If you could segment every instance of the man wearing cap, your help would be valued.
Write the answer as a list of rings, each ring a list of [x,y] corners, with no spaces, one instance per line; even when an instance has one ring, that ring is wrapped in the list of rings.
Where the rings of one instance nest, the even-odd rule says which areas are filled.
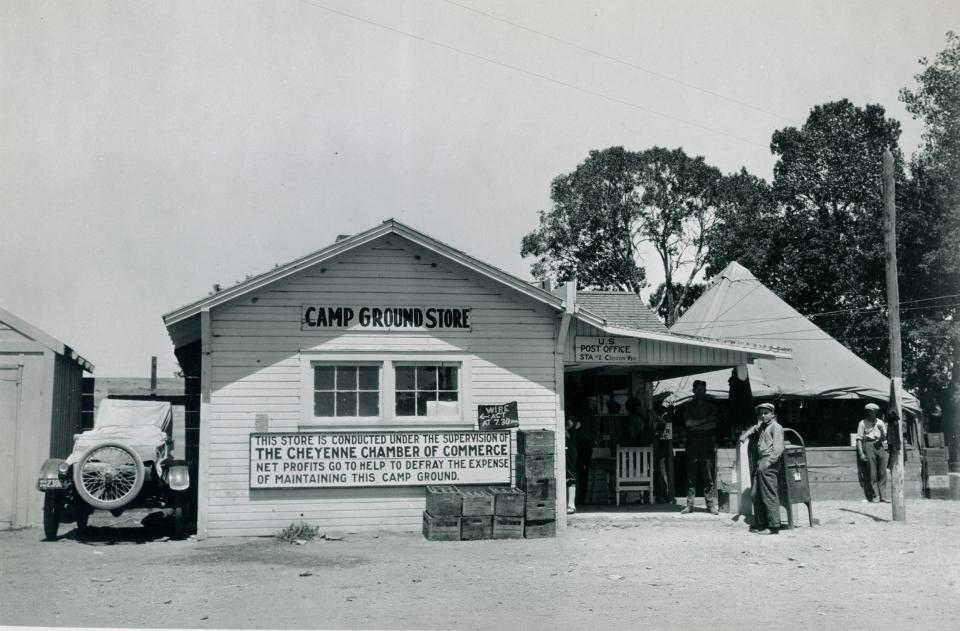
[[[869,478],[864,485],[864,490],[867,500],[871,502],[886,502],[885,496],[886,486],[886,454],[883,448],[883,444],[887,437],[886,424],[878,418],[879,406],[874,403],[868,403],[865,407],[867,417],[861,420],[858,425],[856,437],[856,443],[859,460],[866,465]]]
[[[714,481],[716,442],[715,435],[719,413],[717,406],[706,398],[706,381],[696,379],[693,383],[694,401],[684,408],[684,424],[686,432],[686,468],[688,493],[685,508],[680,512],[686,514],[692,512],[696,490],[696,480],[698,468],[702,476],[707,510],[712,514],[719,514],[716,502],[717,497]]]
[[[750,441],[749,451],[754,468],[752,481],[754,522],[750,530],[759,534],[778,534],[780,523],[780,507],[778,491],[778,475],[781,457],[784,450],[783,429],[776,418],[774,406],[770,403],[762,403],[756,407],[758,422],[741,435],[740,441]]]

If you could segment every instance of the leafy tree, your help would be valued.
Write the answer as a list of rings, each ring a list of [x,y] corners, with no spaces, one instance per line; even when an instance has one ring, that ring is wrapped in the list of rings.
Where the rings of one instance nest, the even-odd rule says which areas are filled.
[[[899,95],[909,112],[926,124],[922,147],[913,157],[910,167],[913,178],[900,197],[899,212],[903,218],[900,236],[900,248],[917,252],[917,256],[909,256],[900,268],[910,281],[901,285],[901,301],[905,302],[906,342],[918,359],[911,377],[920,382],[922,393],[942,404],[945,411],[946,430],[951,439],[951,462],[960,461],[960,308],[960,184],[960,36],[948,31],[946,48],[932,61],[919,59],[924,70],[915,76],[916,90],[903,89]]]
[[[650,243],[658,255],[668,287],[681,287],[678,293],[663,291],[663,302],[668,324],[675,320],[679,307],[704,264],[708,237],[713,226],[722,177],[720,171],[706,163],[702,157],[690,158],[682,149],[670,150],[657,147],[641,152],[630,152],[619,146],[600,151],[594,150],[572,173],[556,177],[551,188],[552,207],[550,211],[540,211],[540,227],[523,238],[521,255],[538,257],[532,268],[533,275],[541,279],[550,277],[562,283],[576,277],[580,286],[598,289],[618,289],[639,292],[646,284],[646,270],[638,249],[642,242]],[[684,282],[677,284],[674,280],[681,267],[688,276]]]
[[[675,305],[677,319],[683,315],[703,294],[707,287],[706,283],[693,283],[687,289],[685,294],[681,300],[684,287],[676,284],[673,285],[673,299],[670,304]],[[666,288],[666,283],[660,283],[651,294],[648,300],[648,305],[661,319],[666,320],[668,315],[666,308],[667,301],[663,295]]]
[[[540,227],[522,238],[521,256],[538,256],[531,269],[534,277],[540,279],[551,278],[562,283],[576,278],[580,286],[606,290],[625,290],[639,292],[646,284],[646,273],[637,250],[639,244],[633,227],[640,212],[642,190],[639,185],[640,174],[637,168],[636,155],[618,146],[602,151],[591,151],[588,158],[571,173],[556,177],[551,184],[552,210],[539,212]]]
[[[887,366],[883,223],[881,180],[883,150],[892,148],[902,183],[902,158],[896,144],[901,130],[898,122],[887,118],[881,105],[856,106],[847,99],[814,107],[804,125],[774,132],[770,149],[778,156],[772,186],[742,171],[726,183],[736,191],[725,196],[744,201],[738,206],[724,208],[718,216],[720,226],[711,238],[709,262],[714,273],[732,260],[739,260],[760,280],[801,313],[820,315],[813,321],[881,371]]]
[[[780,237],[783,233],[784,218],[773,196],[772,188],[766,181],[743,170],[739,172],[725,178],[721,204],[717,213],[717,228],[709,235],[706,274],[709,278],[718,273],[732,261],[737,261],[756,275],[775,282],[780,255]]]

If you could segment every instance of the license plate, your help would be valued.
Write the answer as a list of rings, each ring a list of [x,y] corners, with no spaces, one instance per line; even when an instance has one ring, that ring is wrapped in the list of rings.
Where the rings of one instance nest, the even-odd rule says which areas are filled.
[[[42,479],[38,481],[38,487],[40,490],[57,489],[61,489],[66,488],[65,483],[59,479]]]

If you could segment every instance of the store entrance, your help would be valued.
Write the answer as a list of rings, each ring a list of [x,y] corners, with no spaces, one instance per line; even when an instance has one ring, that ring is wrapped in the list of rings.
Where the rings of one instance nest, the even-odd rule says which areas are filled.
[[[605,368],[567,373],[565,384],[565,406],[567,417],[567,466],[575,471],[568,474],[576,491],[575,512],[626,512],[679,511],[674,499],[678,495],[671,419],[655,408],[652,398],[652,385],[640,373]]]

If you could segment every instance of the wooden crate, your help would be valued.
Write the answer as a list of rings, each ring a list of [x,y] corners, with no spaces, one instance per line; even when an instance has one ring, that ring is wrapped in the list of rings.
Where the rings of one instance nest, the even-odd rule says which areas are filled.
[[[496,515],[493,517],[492,536],[493,539],[524,538],[524,525],[525,521],[522,516],[502,516]]]
[[[517,472],[518,487],[520,479],[535,479],[550,478],[555,476],[555,457],[552,455],[518,455],[516,468]]]
[[[944,433],[924,433],[924,446],[928,448],[940,448],[945,447]]]
[[[422,531],[425,538],[434,541],[458,541],[461,537],[461,519],[459,516],[439,515],[431,515],[428,511],[424,511],[423,516],[423,527]]]
[[[949,500],[953,499],[951,490],[948,488],[929,488],[927,496],[930,499]]]
[[[518,455],[554,455],[556,451],[555,433],[550,430],[519,430],[517,433],[517,451]]]
[[[525,521],[524,526],[524,538],[551,538],[556,537],[556,521],[552,520],[540,521],[533,522],[529,521]]]
[[[944,460],[936,461],[938,460],[926,460],[923,465],[924,471],[924,475],[928,476],[943,476],[948,474],[949,472],[948,462]]]
[[[457,487],[462,499],[462,516],[466,517],[479,516],[490,516],[494,514],[494,495],[489,492],[486,488],[480,487]]]
[[[466,516],[461,518],[460,540],[475,540],[490,539],[492,536],[492,516]]]
[[[458,516],[462,514],[462,495],[456,486],[426,486],[426,511],[435,516],[445,515],[454,516]]]
[[[488,487],[488,491],[494,496],[494,515],[499,516],[522,517],[524,514],[526,494],[522,490],[509,487]]]
[[[923,459],[929,462],[932,461],[940,461],[947,462],[948,456],[946,448],[940,447],[938,448],[928,448],[923,451]]]
[[[532,500],[528,497],[525,508],[525,512],[524,516],[527,521],[539,521],[554,520],[556,517],[556,503],[555,499],[547,500]]]
[[[556,479],[552,477],[536,479],[517,478],[518,487],[525,492],[527,498],[531,498],[539,500],[556,499]]]
[[[926,487],[931,490],[936,489],[947,489],[949,492],[950,486],[950,475],[929,475],[926,480]]]

